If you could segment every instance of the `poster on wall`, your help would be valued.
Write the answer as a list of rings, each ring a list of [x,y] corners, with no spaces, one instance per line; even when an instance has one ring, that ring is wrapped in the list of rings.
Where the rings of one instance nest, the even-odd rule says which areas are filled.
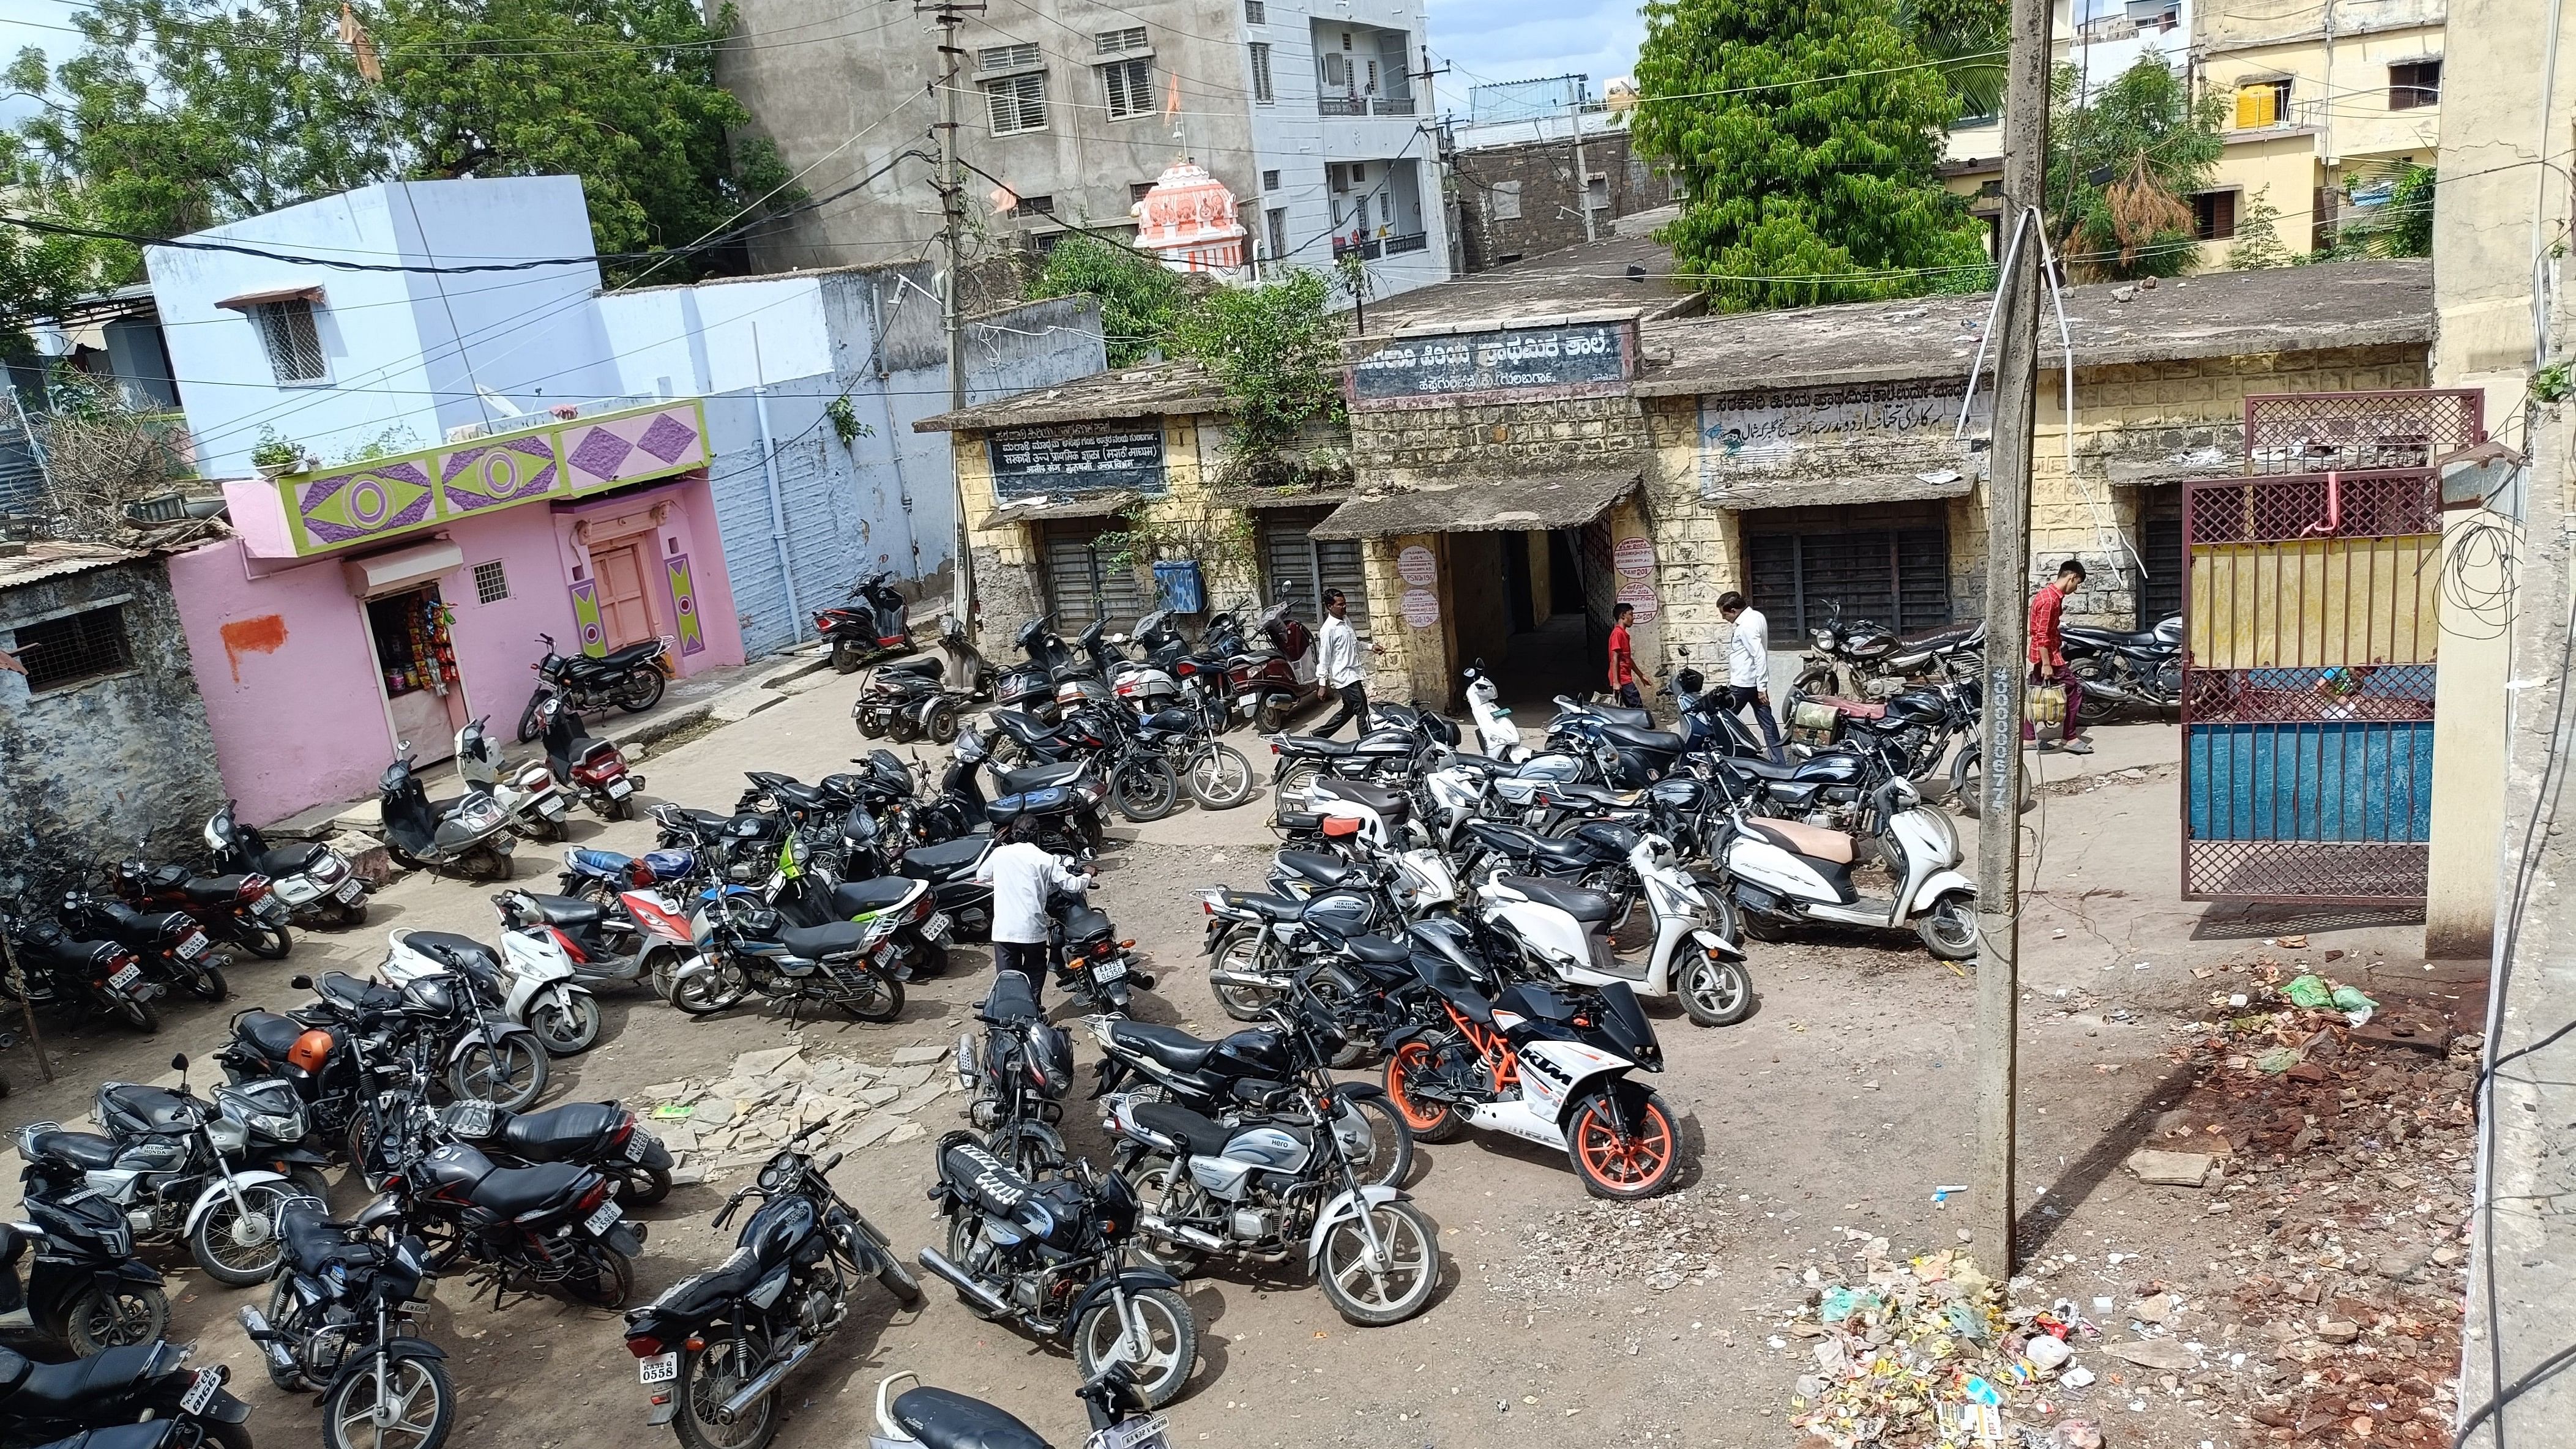
[[[1163,434],[1158,426],[1101,423],[1060,425],[995,431],[987,441],[994,492],[1001,499],[1110,491],[1165,492],[1166,478]]]
[[[1398,557],[1397,568],[1399,575],[1406,584],[1418,588],[1427,588],[1436,580],[1436,560],[1430,549],[1420,545],[1403,548]]]
[[[1648,536],[1638,535],[1620,539],[1614,547],[1614,566],[1618,574],[1624,578],[1652,578],[1655,566],[1653,540]]]
[[[1404,591],[1399,598],[1399,610],[1409,628],[1423,630],[1436,626],[1440,619],[1440,607],[1437,595],[1428,589],[1412,588]]]
[[[1631,605],[1634,610],[1633,623],[1639,627],[1654,621],[1658,611],[1658,596],[1650,580],[1623,579],[1617,595],[1617,601]]]
[[[1396,338],[1350,366],[1344,378],[1348,406],[1360,410],[1431,406],[1498,399],[1570,398],[1623,392],[1635,372],[1638,327],[1632,317],[1531,327]]]

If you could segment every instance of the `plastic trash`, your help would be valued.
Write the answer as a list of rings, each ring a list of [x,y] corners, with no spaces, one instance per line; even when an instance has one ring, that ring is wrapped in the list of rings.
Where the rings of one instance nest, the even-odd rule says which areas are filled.
[[[1826,1324],[1840,1323],[1857,1312],[1875,1312],[1880,1308],[1882,1300],[1876,1292],[1835,1286],[1826,1288],[1823,1292],[1819,1308],[1819,1321]]]
[[[2255,1062],[2256,1067],[2265,1074],[2276,1075],[2286,1072],[2300,1063],[2304,1059],[2299,1049],[2291,1047],[2277,1047],[2263,1053]]]
[[[2321,1009],[2333,1003],[2335,988],[2323,978],[2313,974],[2296,977],[2285,988],[2285,993],[2293,1005],[2303,1009]]]
[[[2376,1002],[2356,988],[2349,986],[2338,986],[2332,993],[2331,1002],[2334,1007],[2346,1013],[2349,1025],[2358,1027],[2367,1024],[2376,1010]]]

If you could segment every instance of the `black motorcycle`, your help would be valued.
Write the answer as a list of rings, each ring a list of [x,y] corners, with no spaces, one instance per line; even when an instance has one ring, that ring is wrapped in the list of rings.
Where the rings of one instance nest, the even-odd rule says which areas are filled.
[[[497,1159],[523,1165],[570,1163],[598,1172],[616,1182],[619,1200],[633,1206],[650,1206],[668,1196],[675,1159],[666,1145],[641,1124],[633,1112],[617,1102],[571,1103],[536,1112],[509,1112],[477,1099],[454,1101],[440,1112],[441,1126],[448,1135]]]
[[[406,1231],[397,1199],[380,1195],[348,1223],[332,1222],[319,1201],[299,1200],[283,1210],[281,1225],[287,1260],[271,1291],[267,1313],[243,1306],[236,1318],[262,1355],[272,1383],[282,1391],[320,1393],[325,1449],[433,1449],[447,1438],[457,1414],[457,1396],[441,1349],[420,1334],[417,1321],[427,1314],[433,1282],[427,1245]]]
[[[458,1261],[472,1262],[476,1279],[491,1290],[493,1308],[504,1307],[511,1296],[558,1292],[587,1307],[622,1308],[633,1290],[633,1259],[642,1253],[645,1225],[627,1220],[607,1176],[572,1162],[506,1167],[470,1146],[449,1139],[424,1104],[414,1104],[401,1115],[401,1142],[386,1154],[395,1164],[378,1185],[400,1201],[405,1219],[431,1248],[430,1266],[441,1270]]]
[[[877,1449],[959,1449],[976,1445],[986,1449],[1049,1449],[1044,1440],[1012,1415],[988,1403],[957,1392],[918,1384],[900,1394],[892,1393],[895,1382],[918,1377],[906,1371],[881,1381],[877,1401]],[[1084,1449],[1170,1449],[1162,1421],[1151,1417],[1124,1365],[1116,1364],[1075,1391],[1084,1402],[1091,1432]]]
[[[224,970],[230,963],[229,956],[214,949],[213,939],[187,912],[140,912],[122,901],[84,890],[66,892],[56,918],[70,931],[84,937],[114,941],[132,949],[145,967],[146,975],[165,987],[176,987],[201,1000],[222,1000],[230,993]]]
[[[225,1389],[230,1371],[221,1364],[194,1370],[183,1367],[190,1350],[161,1340],[146,1344],[115,1348],[75,1363],[36,1363],[9,1349],[0,1348],[0,1446],[17,1449],[88,1435],[87,1446],[134,1442],[113,1431],[125,1426],[171,1423],[178,1433],[162,1442],[190,1448],[251,1449],[253,1441],[245,1427],[250,1407]]]
[[[841,674],[851,673],[877,659],[912,650],[908,602],[892,585],[892,570],[874,573],[853,584],[846,597],[860,602],[855,606],[830,607],[817,612],[813,621],[818,634],[830,646],[832,667]]]
[[[1042,1181],[1027,1178],[989,1151],[971,1131],[944,1135],[936,1149],[938,1182],[929,1194],[948,1224],[947,1254],[925,1247],[917,1254],[920,1266],[949,1283],[976,1316],[1071,1344],[1079,1372],[1088,1381],[1116,1362],[1127,1365],[1147,1406],[1160,1408],[1178,1396],[1197,1362],[1197,1327],[1178,1278],[1157,1268],[1125,1266],[1141,1211],[1134,1190],[1118,1173],[1098,1174],[1078,1160],[1066,1174]]]
[[[116,1205],[90,1189],[84,1172],[58,1161],[30,1156],[23,1174],[22,1221],[0,1223],[0,1319],[24,1312],[30,1328],[7,1333],[12,1345],[53,1355],[66,1348],[78,1358],[91,1358],[113,1349],[152,1343],[168,1330],[169,1304],[160,1274],[135,1256],[132,1229]],[[19,1264],[33,1252],[22,1279]]]
[[[543,728],[540,709],[548,698],[558,698],[574,711],[598,711],[612,705],[634,714],[648,711],[660,702],[667,684],[668,641],[660,639],[639,642],[593,657],[586,654],[562,656],[550,634],[536,636],[547,652],[532,668],[540,677],[517,726],[517,740],[524,745],[537,739]]]
[[[809,1003],[835,1008],[861,1021],[888,1022],[900,1015],[905,986],[888,964],[870,958],[881,944],[891,959],[892,922],[840,920],[814,926],[794,926],[781,911],[740,886],[711,890],[705,911],[709,930],[702,954],[675,972],[670,999],[682,1012],[704,1016],[728,1010],[753,995],[787,1001],[794,1007]]]
[[[626,1314],[626,1347],[639,1361],[639,1382],[651,1392],[650,1425],[671,1423],[680,1442],[691,1449],[720,1444],[740,1449],[767,1443],[780,1416],[775,1390],[846,1318],[855,1278],[872,1276],[905,1307],[919,1304],[920,1284],[890,1251],[890,1240],[831,1187],[826,1174],[842,1160],[837,1152],[818,1162],[796,1148],[821,1122],[800,1130],[764,1165],[753,1182],[733,1193],[712,1220],[721,1229],[749,1198],[762,1200],[737,1238],[737,1251],[720,1266],[679,1281],[650,1304]]]
[[[2128,709],[2152,713],[2178,709],[2181,703],[2183,622],[2180,614],[2174,612],[2144,631],[2121,631],[2073,624],[2062,628],[2062,653],[2081,686],[2084,716],[2106,718]]]
[[[37,921],[14,927],[0,917],[0,930],[9,930],[15,942],[21,978],[19,986],[28,1004],[69,1014],[112,1016],[145,1034],[157,1032],[160,1023],[153,999],[161,989],[149,980],[137,953],[117,942],[78,939],[54,921]]]
[[[1062,1169],[1068,1154],[1057,1125],[1062,1121],[1064,1099],[1073,1082],[1074,1062],[1069,1032],[1046,1021],[1024,976],[1016,971],[1001,971],[978,1012],[983,1034],[961,1033],[955,1049],[954,1070],[969,1100],[968,1119],[984,1136],[986,1147],[1024,1176],[1035,1177]]]

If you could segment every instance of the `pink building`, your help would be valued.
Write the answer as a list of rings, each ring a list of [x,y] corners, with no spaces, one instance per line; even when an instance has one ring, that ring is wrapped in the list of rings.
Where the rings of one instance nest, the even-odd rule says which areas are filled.
[[[403,743],[423,767],[451,757],[455,731],[477,716],[511,739],[550,634],[562,651],[595,653],[660,637],[681,677],[744,661],[709,488],[704,413],[695,399],[589,409],[563,408],[520,427],[354,464],[223,485],[237,536],[169,559],[169,573],[227,789],[250,821],[266,824],[316,805],[365,797]]]

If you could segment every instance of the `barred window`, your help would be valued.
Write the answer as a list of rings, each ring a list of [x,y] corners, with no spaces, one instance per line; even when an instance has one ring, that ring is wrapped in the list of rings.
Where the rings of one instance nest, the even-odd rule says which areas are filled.
[[[1152,69],[1151,61],[1139,59],[1112,63],[1099,68],[1107,98],[1108,115],[1112,120],[1151,114],[1154,108]]]
[[[1097,54],[1110,55],[1148,48],[1149,42],[1146,28],[1140,26],[1096,33]]]
[[[978,69],[987,72],[1027,69],[1042,66],[1040,47],[1034,43],[1018,43],[1002,46],[986,47],[980,50]]]
[[[992,134],[997,136],[1042,130],[1047,126],[1044,72],[1030,72],[984,84],[990,115]]]
[[[1247,24],[1256,25],[1266,24],[1266,7],[1265,0],[1245,0],[1245,18]]]
[[[41,692],[120,672],[132,666],[132,656],[123,623],[121,606],[110,606],[15,628],[14,652],[25,669],[29,691]]]
[[[282,385],[326,381],[329,373],[319,340],[312,303],[305,298],[255,304],[247,310],[270,361],[274,380]]]
[[[1266,105],[1276,103],[1271,64],[1271,46],[1267,43],[1249,43],[1253,95],[1256,103]]]
[[[476,564],[471,573],[479,604],[488,605],[506,600],[511,595],[503,564],[499,559]]]

